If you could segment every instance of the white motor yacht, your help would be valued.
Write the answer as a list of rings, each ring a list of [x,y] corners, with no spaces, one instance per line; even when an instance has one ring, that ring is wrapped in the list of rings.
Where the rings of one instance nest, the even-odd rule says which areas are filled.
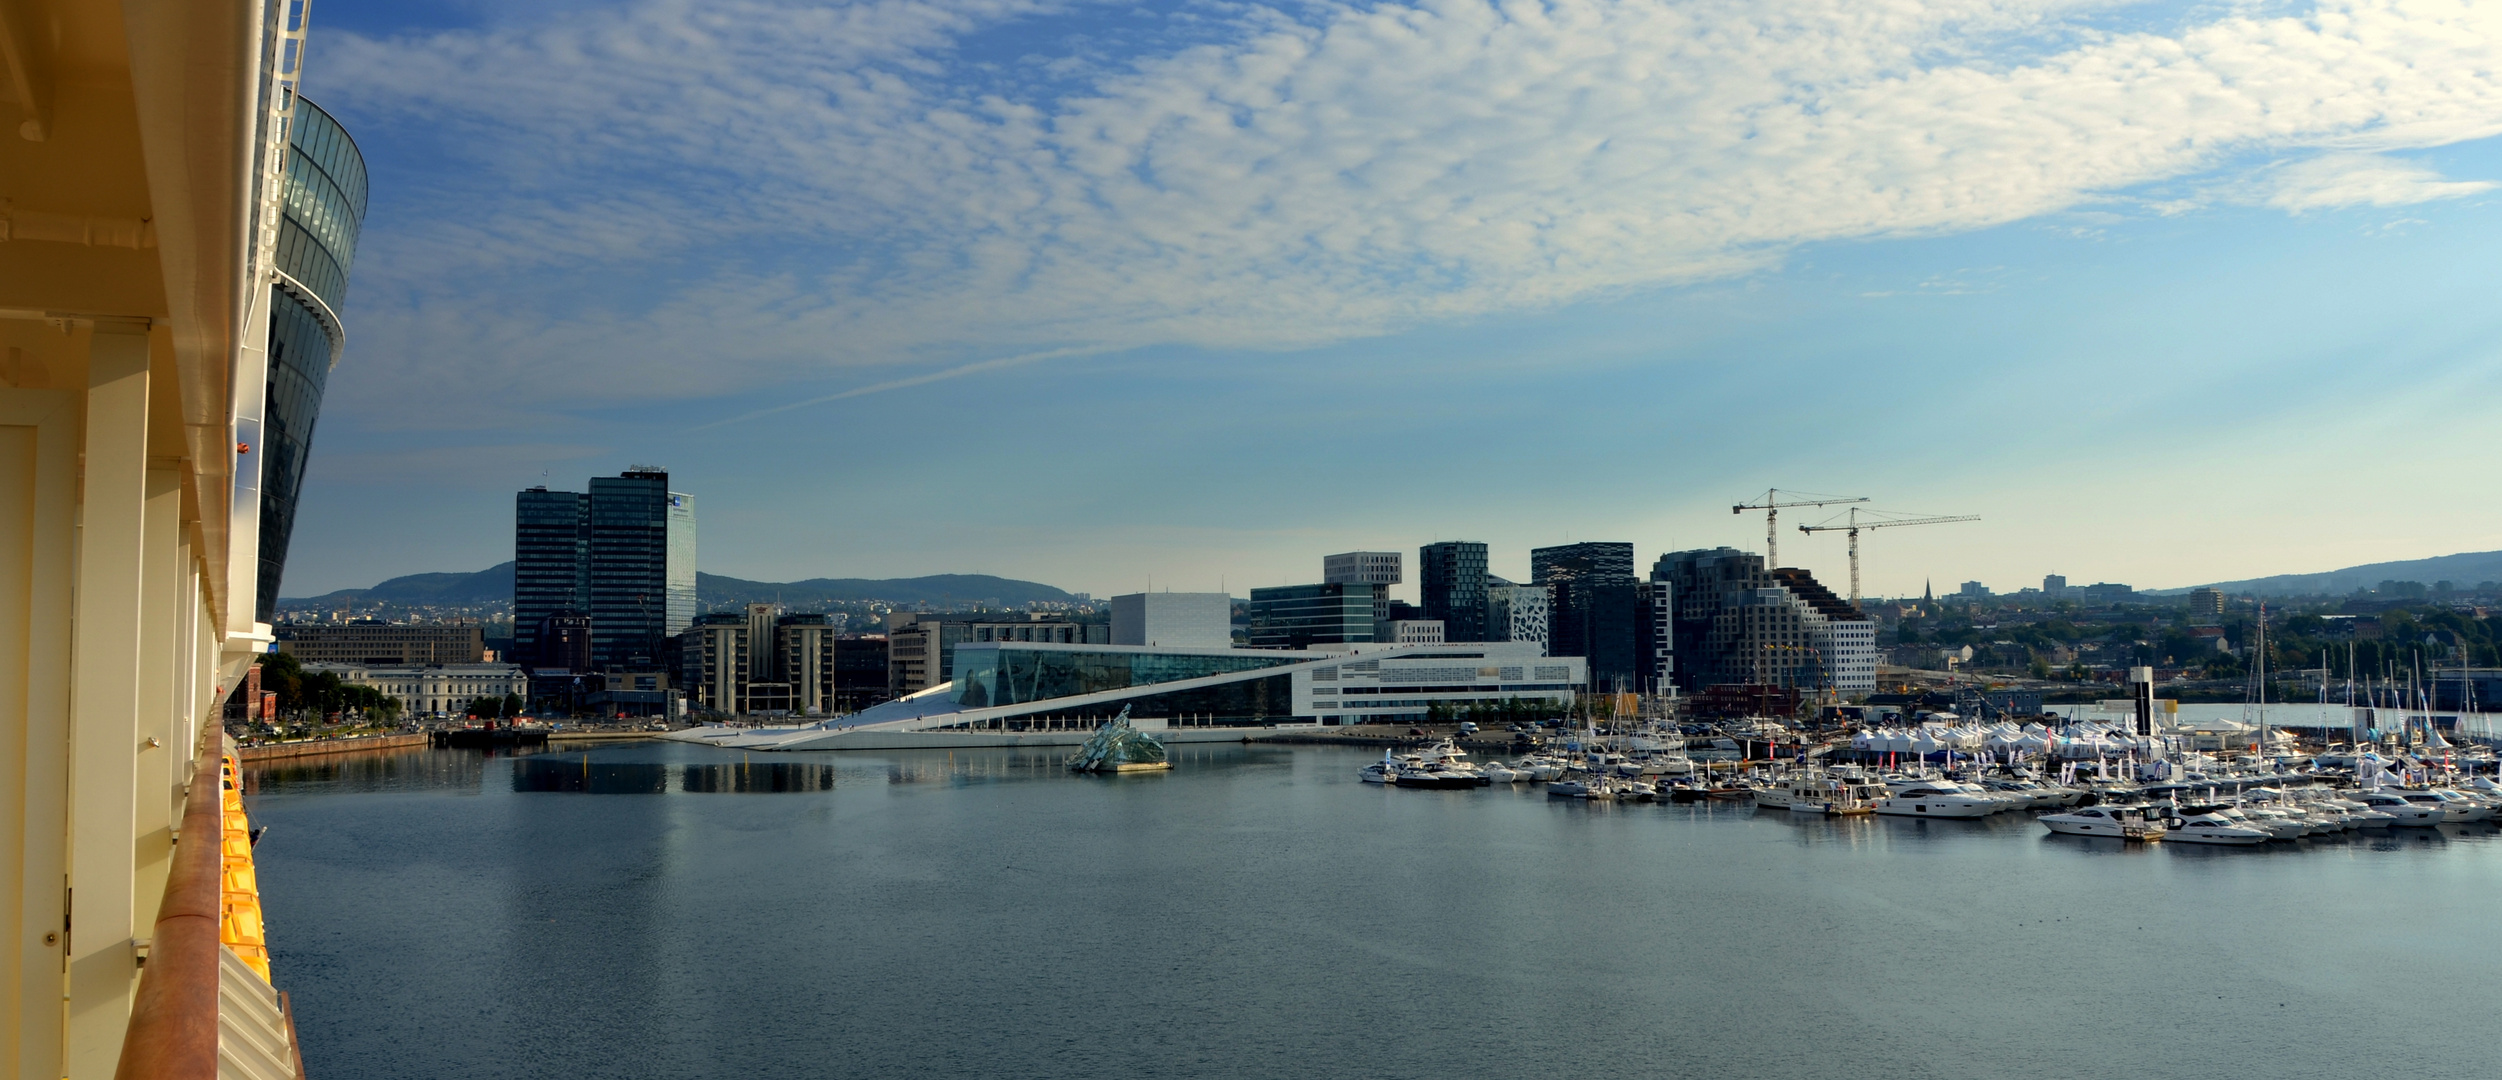
[[[2219,814],[2208,813],[2189,816],[2167,834],[2167,839],[2174,842],[2238,846],[2253,846],[2263,844],[2271,839],[2271,833]]]
[[[2349,828],[2360,829],[2387,829],[2395,823],[2395,816],[2372,808],[2360,802],[2350,799],[2333,797],[2325,801],[2339,807],[2345,815]]]
[[[2463,798],[2455,800],[2445,797],[2440,791],[2421,789],[2406,789],[2396,792],[2411,804],[2440,809],[2443,814],[2441,821],[2448,823],[2462,823],[2475,819],[2471,816],[2483,808],[2470,806]]]
[[[2096,806],[2071,809],[2058,813],[2041,815],[2038,819],[2053,834],[2090,836],[2121,839],[2158,840],[2166,838],[2169,834],[2160,820],[2151,817],[2141,807],[2111,807]]]
[[[1398,758],[1392,752],[1385,750],[1384,756],[1380,761],[1369,764],[1360,771],[1362,782],[1374,784],[1390,784],[1394,782],[1396,770],[1400,763]]]
[[[1781,785],[1758,790],[1756,798],[1758,805],[1785,809],[1792,812],[1814,813],[1837,816],[1873,813],[1878,803],[1890,795],[1883,786],[1852,775],[1795,775]]]
[[[2003,808],[2000,800],[1967,790],[1952,781],[1913,782],[1899,786],[1874,806],[1874,812],[1882,815],[1966,819],[1983,818]]]
[[[2391,815],[2396,827],[2433,827],[2443,822],[2447,811],[2439,804],[2425,805],[2416,803],[2397,793],[2388,791],[2361,792],[2354,798],[2372,810]]]

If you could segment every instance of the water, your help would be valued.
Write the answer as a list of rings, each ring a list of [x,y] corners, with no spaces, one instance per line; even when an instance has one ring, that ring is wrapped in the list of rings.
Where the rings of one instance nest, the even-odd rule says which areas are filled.
[[[1516,1075],[1714,1077],[2493,1077],[2502,1067],[2487,1013],[2502,996],[2502,846],[2482,824],[2237,850],[2055,838],[2021,815],[1976,822],[1816,818],[1719,806],[1594,805],[1546,799],[1537,788],[1421,793],[1358,784],[1366,753],[1311,747],[1177,747],[1171,774],[1105,778],[1066,775],[1054,754],[998,752],[754,756],[651,742],[514,759],[440,750],[256,769],[255,819],[272,827],[257,851],[279,986],[290,991],[313,1077],[1434,1077]]]

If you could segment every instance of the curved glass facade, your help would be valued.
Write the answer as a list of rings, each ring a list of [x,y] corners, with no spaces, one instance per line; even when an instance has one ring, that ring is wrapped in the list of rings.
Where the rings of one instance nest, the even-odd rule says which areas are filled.
[[[351,138],[330,115],[308,100],[298,97],[293,109],[276,255],[277,266],[311,297],[286,284],[273,286],[270,314],[269,368],[262,451],[260,561],[257,620],[270,622],[278,595],[299,492],[338,333],[335,313],[342,304],[367,202],[367,177],[361,155]]]

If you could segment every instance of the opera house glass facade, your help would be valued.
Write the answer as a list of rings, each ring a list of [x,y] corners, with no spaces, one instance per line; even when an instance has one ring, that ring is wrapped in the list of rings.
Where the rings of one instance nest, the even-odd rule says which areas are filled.
[[[272,621],[303,476],[327,377],[342,351],[345,336],[338,318],[367,202],[367,176],[362,158],[352,139],[331,116],[310,101],[299,98],[294,102],[275,261],[280,274],[270,306],[268,386],[264,424],[257,620]]]

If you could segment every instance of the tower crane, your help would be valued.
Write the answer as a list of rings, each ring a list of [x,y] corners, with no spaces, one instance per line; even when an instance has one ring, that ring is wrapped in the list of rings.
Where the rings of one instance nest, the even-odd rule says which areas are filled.
[[[1860,603],[1860,571],[1859,536],[1863,529],[1978,521],[1979,515],[1911,515],[1880,511],[1864,511],[1870,516],[1863,520],[1861,508],[1851,507],[1844,521],[1798,526],[1802,533],[1846,531],[1849,539],[1850,587],[1850,602],[1855,609]]]
[[[1866,497],[1845,497],[1770,489],[1755,501],[1732,506],[1733,515],[1752,510],[1762,510],[1767,512],[1767,535],[1766,570],[1777,568],[1777,516],[1780,509],[1787,508],[1836,505],[1871,501]]]

